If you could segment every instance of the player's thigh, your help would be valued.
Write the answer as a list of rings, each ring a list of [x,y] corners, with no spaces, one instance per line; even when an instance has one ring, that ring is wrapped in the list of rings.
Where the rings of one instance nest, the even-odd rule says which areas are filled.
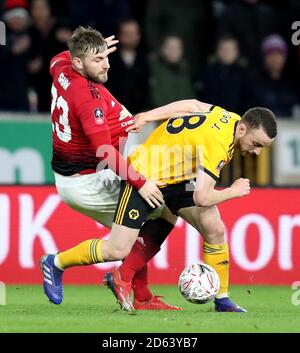
[[[131,185],[122,180],[118,203],[115,214],[114,220],[114,224],[116,224],[135,229],[141,229],[142,225],[148,218],[153,211],[153,209],[149,205],[140,195],[136,189]]]
[[[202,207],[192,206],[194,207],[182,208],[178,210],[178,215],[181,217],[195,228],[206,238],[211,238],[209,237],[217,238],[221,238],[224,234],[224,226],[217,206],[206,207]]]
[[[195,205],[193,198],[193,191],[190,187],[190,181],[185,181],[180,183],[169,185],[161,189],[164,197],[165,203],[165,207],[163,210],[161,217],[165,219],[171,223],[175,224],[177,219],[176,216],[179,215],[178,212],[181,208],[187,208],[191,207]]]
[[[178,218],[177,215],[174,215],[167,206],[163,206],[163,208],[159,217],[157,218],[162,218],[170,223],[174,225],[176,224]],[[152,216],[151,214],[150,216]]]
[[[117,176],[110,170],[105,170],[98,173],[74,178],[58,177],[56,175],[56,185],[58,192],[65,203],[75,210],[83,214],[108,227],[111,227],[118,200],[120,188],[120,182]]]
[[[92,210],[82,207],[72,204],[74,205],[69,205],[71,208],[88,217],[108,228],[111,228],[112,226],[115,213],[115,209],[110,211],[106,210],[102,212],[99,210]]]
[[[115,214],[114,221],[108,241],[108,245],[113,251],[117,251],[121,256],[127,256],[137,237],[142,225],[147,219],[153,210],[143,198],[139,195],[138,191],[129,184],[124,181],[121,182],[121,188],[118,203]]]

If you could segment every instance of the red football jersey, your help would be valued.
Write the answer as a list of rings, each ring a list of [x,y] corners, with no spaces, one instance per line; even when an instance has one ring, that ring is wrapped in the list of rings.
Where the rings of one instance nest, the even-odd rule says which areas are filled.
[[[96,169],[99,160],[95,154],[95,150],[89,139],[90,134],[109,132],[111,145],[119,150],[120,137],[123,139],[127,137],[126,128],[130,125],[134,123],[134,119],[125,107],[120,104],[102,84],[95,83],[88,80],[73,69],[71,65],[71,60],[69,50],[56,56],[51,60],[50,67],[50,72],[53,77],[51,115],[52,113],[53,148],[52,169],[58,173],[66,176],[74,174],[87,169]]]

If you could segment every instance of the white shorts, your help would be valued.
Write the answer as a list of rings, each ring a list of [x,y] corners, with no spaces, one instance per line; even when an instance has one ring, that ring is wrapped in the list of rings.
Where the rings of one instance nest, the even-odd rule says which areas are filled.
[[[114,172],[109,169],[105,169],[93,174],[81,175],[68,177],[55,173],[54,172],[56,186],[59,194],[65,203],[72,208],[102,224],[110,228],[111,228],[115,212],[118,202],[120,187],[120,179]]]

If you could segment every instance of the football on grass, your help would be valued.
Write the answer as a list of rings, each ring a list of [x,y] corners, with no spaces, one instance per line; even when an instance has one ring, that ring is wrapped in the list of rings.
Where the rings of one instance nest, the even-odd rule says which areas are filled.
[[[178,284],[180,292],[185,299],[193,303],[199,304],[203,304],[209,302],[214,299],[220,288],[220,282],[219,277],[216,271],[210,266],[205,264],[200,263],[191,265],[185,268],[180,275]]]

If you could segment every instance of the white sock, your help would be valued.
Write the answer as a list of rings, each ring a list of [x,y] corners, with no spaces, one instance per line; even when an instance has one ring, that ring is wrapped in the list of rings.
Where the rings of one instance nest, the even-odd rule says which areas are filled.
[[[54,265],[59,269],[63,271],[64,271],[64,270],[61,265],[59,259],[60,258],[56,255],[55,254],[54,261]]]

